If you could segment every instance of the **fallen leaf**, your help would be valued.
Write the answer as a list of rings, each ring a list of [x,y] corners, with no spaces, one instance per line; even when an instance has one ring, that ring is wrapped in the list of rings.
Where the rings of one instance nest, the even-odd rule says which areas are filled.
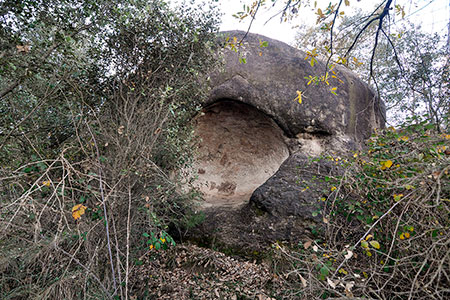
[[[304,288],[308,287],[307,286],[307,282],[306,279],[305,279],[299,274],[300,279]]]
[[[345,259],[347,259],[347,260],[351,258],[353,256],[353,252],[349,250],[348,250],[346,255],[344,255]]]
[[[438,179],[441,173],[440,171],[436,171],[432,173],[433,180],[434,178],[436,181],[437,177]]]
[[[312,242],[313,241],[308,241],[304,243],[304,248],[307,249],[311,246]]]
[[[314,252],[317,252],[318,250],[318,246],[316,245],[314,245],[312,249],[313,249]]]
[[[351,291],[351,290],[354,286],[355,285],[353,281],[351,282],[347,282],[345,288],[345,292],[347,297],[351,297],[352,298],[354,297]]]
[[[331,280],[332,279],[327,278],[327,282],[334,290],[336,287],[336,283]]]
[[[16,45],[17,51],[17,52],[22,53],[22,52],[24,53],[28,53],[30,50],[30,46],[28,45]]]

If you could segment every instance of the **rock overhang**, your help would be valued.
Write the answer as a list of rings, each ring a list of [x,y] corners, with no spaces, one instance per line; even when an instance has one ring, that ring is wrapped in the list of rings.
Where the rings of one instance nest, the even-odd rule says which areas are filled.
[[[331,151],[341,153],[359,148],[364,140],[377,128],[384,126],[384,106],[369,87],[354,74],[343,67],[335,66],[336,78],[329,79],[329,85],[324,83],[318,85],[308,84],[309,76],[321,76],[326,67],[323,62],[317,61],[313,68],[305,58],[307,54],[279,41],[255,34],[246,34],[241,31],[222,32],[219,37],[223,42],[228,37],[236,37],[238,41],[245,37],[239,52],[223,48],[220,54],[224,62],[223,67],[210,74],[210,95],[203,105],[203,114],[213,108],[218,110],[217,115],[232,117],[230,122],[241,122],[238,130],[230,130],[241,137],[225,137],[224,120],[220,121],[219,128],[213,118],[203,119],[202,129],[197,127],[197,132],[217,131],[216,137],[206,136],[206,141],[201,147],[197,166],[201,187],[207,198],[206,206],[234,206],[251,202],[270,213],[280,215],[279,205],[284,206],[283,215],[302,215],[301,209],[291,209],[293,198],[300,197],[295,183],[298,179],[298,174],[294,174],[297,163],[305,163],[308,157],[313,156],[317,157],[326,152]],[[264,134],[255,132],[248,135],[242,129],[253,130],[258,127],[250,124],[256,119],[231,108],[237,106],[237,102],[247,106],[246,110],[252,111],[252,115],[267,118],[262,122],[271,123],[271,129],[265,133],[272,139],[262,138]],[[249,140],[249,136],[253,138],[251,143],[263,146],[265,141],[269,147],[281,149],[276,160],[271,160],[271,156],[264,157],[264,153],[270,151],[260,151],[258,155],[242,154],[247,151],[244,140]],[[249,161],[260,168],[249,167],[238,176],[230,176],[240,165],[249,165]],[[217,147],[223,144],[223,140],[230,140],[227,151],[222,151]],[[251,184],[242,184],[252,180],[251,174],[260,174],[266,173]],[[305,212],[310,210],[307,199],[302,199],[302,208]],[[298,91],[302,91],[303,97],[302,104],[295,100]],[[247,64],[239,63],[240,54],[246,57]],[[268,47],[260,48],[262,41],[268,42]],[[226,166],[223,161],[229,161],[234,156],[235,160]],[[205,159],[208,155],[217,157],[213,159]],[[335,94],[331,92],[331,87],[336,87]],[[284,200],[285,195],[296,195]],[[244,192],[239,185],[247,186]],[[233,144],[232,139],[240,141]]]
[[[308,133],[322,135],[346,135],[360,142],[370,136],[374,128],[382,127],[384,123],[384,106],[372,90],[355,75],[343,67],[337,66],[335,69],[337,78],[330,78],[329,85],[324,83],[319,85],[308,84],[308,76],[319,76],[325,74],[326,67],[324,63],[318,60],[313,68],[305,58],[306,53],[279,41],[255,34],[246,34],[241,31],[229,31],[220,33],[220,39],[237,37],[238,41],[245,36],[241,49],[237,52],[227,49],[223,50],[224,67],[211,74],[210,85],[212,89],[205,106],[225,98],[243,102],[253,106],[271,117],[284,131],[290,138],[302,133]],[[303,92],[303,100],[301,105],[295,100],[298,90]],[[263,48],[259,47],[261,41],[268,41],[268,46]],[[240,63],[239,55],[245,56],[247,63]],[[330,91],[332,87],[336,87],[335,95]]]

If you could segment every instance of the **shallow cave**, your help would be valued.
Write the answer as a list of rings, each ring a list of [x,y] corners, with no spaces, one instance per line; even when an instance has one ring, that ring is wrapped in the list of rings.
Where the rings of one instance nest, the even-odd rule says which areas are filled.
[[[195,131],[199,139],[199,147],[196,162],[194,166],[198,175],[197,186],[204,195],[205,199],[204,207],[220,206],[229,207],[234,207],[248,202],[254,190],[261,185],[276,172],[281,164],[289,155],[288,148],[284,141],[284,134],[281,128],[269,117],[252,106],[235,101],[223,100],[206,107],[202,111],[195,119]]]

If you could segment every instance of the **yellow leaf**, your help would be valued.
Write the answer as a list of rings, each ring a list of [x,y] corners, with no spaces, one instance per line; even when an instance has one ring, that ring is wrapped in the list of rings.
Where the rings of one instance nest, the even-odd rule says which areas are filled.
[[[400,234],[399,238],[402,240],[406,239],[405,238],[404,233],[403,233],[401,234]]]
[[[373,235],[369,234],[368,234],[365,239],[366,241],[373,237]]]
[[[398,201],[405,195],[401,194],[394,194],[393,197],[394,197],[394,201]]]
[[[297,96],[295,99],[296,101],[297,99],[300,105],[302,102],[302,91],[298,91],[297,89],[296,94],[297,92]]]
[[[48,179],[47,181],[43,181],[42,184],[45,186],[49,187],[51,183]]]
[[[72,209],[72,215],[75,220],[79,219],[81,216],[82,215],[84,214],[87,207],[81,204],[76,204]]]
[[[336,190],[337,188],[334,186],[332,186],[331,189],[332,192]]]
[[[407,232],[403,234],[405,235],[404,236],[407,238],[411,237],[409,236],[411,235]]]
[[[405,142],[409,140],[409,137],[407,136],[402,136],[398,138],[398,141],[404,141]]]
[[[375,248],[376,249],[380,249],[380,244],[376,241],[374,240],[369,242],[371,246]]]
[[[389,161],[384,161],[380,162],[381,166],[382,166],[381,169],[384,170],[391,167],[393,163],[391,160],[387,160]]]

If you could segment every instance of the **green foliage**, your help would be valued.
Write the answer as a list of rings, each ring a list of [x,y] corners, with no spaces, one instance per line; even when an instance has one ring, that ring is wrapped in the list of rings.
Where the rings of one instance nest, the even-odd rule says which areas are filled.
[[[303,285],[291,283],[294,289],[310,297],[320,297],[331,298],[343,292],[348,296],[371,298],[377,296],[392,299],[403,299],[404,295],[416,299],[435,297],[445,298],[447,281],[441,279],[446,276],[450,261],[443,253],[448,253],[449,247],[447,242],[450,238],[450,207],[449,203],[450,191],[450,134],[437,133],[433,124],[411,120],[413,124],[405,125],[399,129],[389,128],[373,135],[368,142],[366,151],[355,153],[352,158],[340,159],[330,157],[321,159],[331,159],[345,168],[345,173],[338,177],[328,177],[326,181],[331,188],[321,213],[323,217],[326,245],[318,240],[305,242],[292,249],[280,247],[280,255],[291,263],[293,270],[288,270],[289,273],[296,272],[304,278],[309,277],[309,281]],[[416,288],[418,285],[427,285],[427,289]],[[313,280],[311,274],[316,275]]]
[[[164,249],[175,243],[169,232],[173,229],[192,226],[201,220],[192,202],[200,195],[189,187],[189,179],[182,183],[180,171],[188,167],[192,159],[194,136],[187,122],[197,111],[206,94],[205,82],[198,81],[216,65],[214,55],[217,25],[215,12],[189,6],[181,6],[174,10],[165,1],[153,0],[130,1],[8,1],[2,4],[0,11],[2,51],[0,55],[0,149],[1,241],[8,241],[0,250],[0,273],[5,274],[0,280],[0,298],[17,297],[48,299],[113,298],[129,294],[131,286],[128,270],[131,262],[137,261],[151,246]],[[146,232],[153,234],[143,244],[141,235]]]

